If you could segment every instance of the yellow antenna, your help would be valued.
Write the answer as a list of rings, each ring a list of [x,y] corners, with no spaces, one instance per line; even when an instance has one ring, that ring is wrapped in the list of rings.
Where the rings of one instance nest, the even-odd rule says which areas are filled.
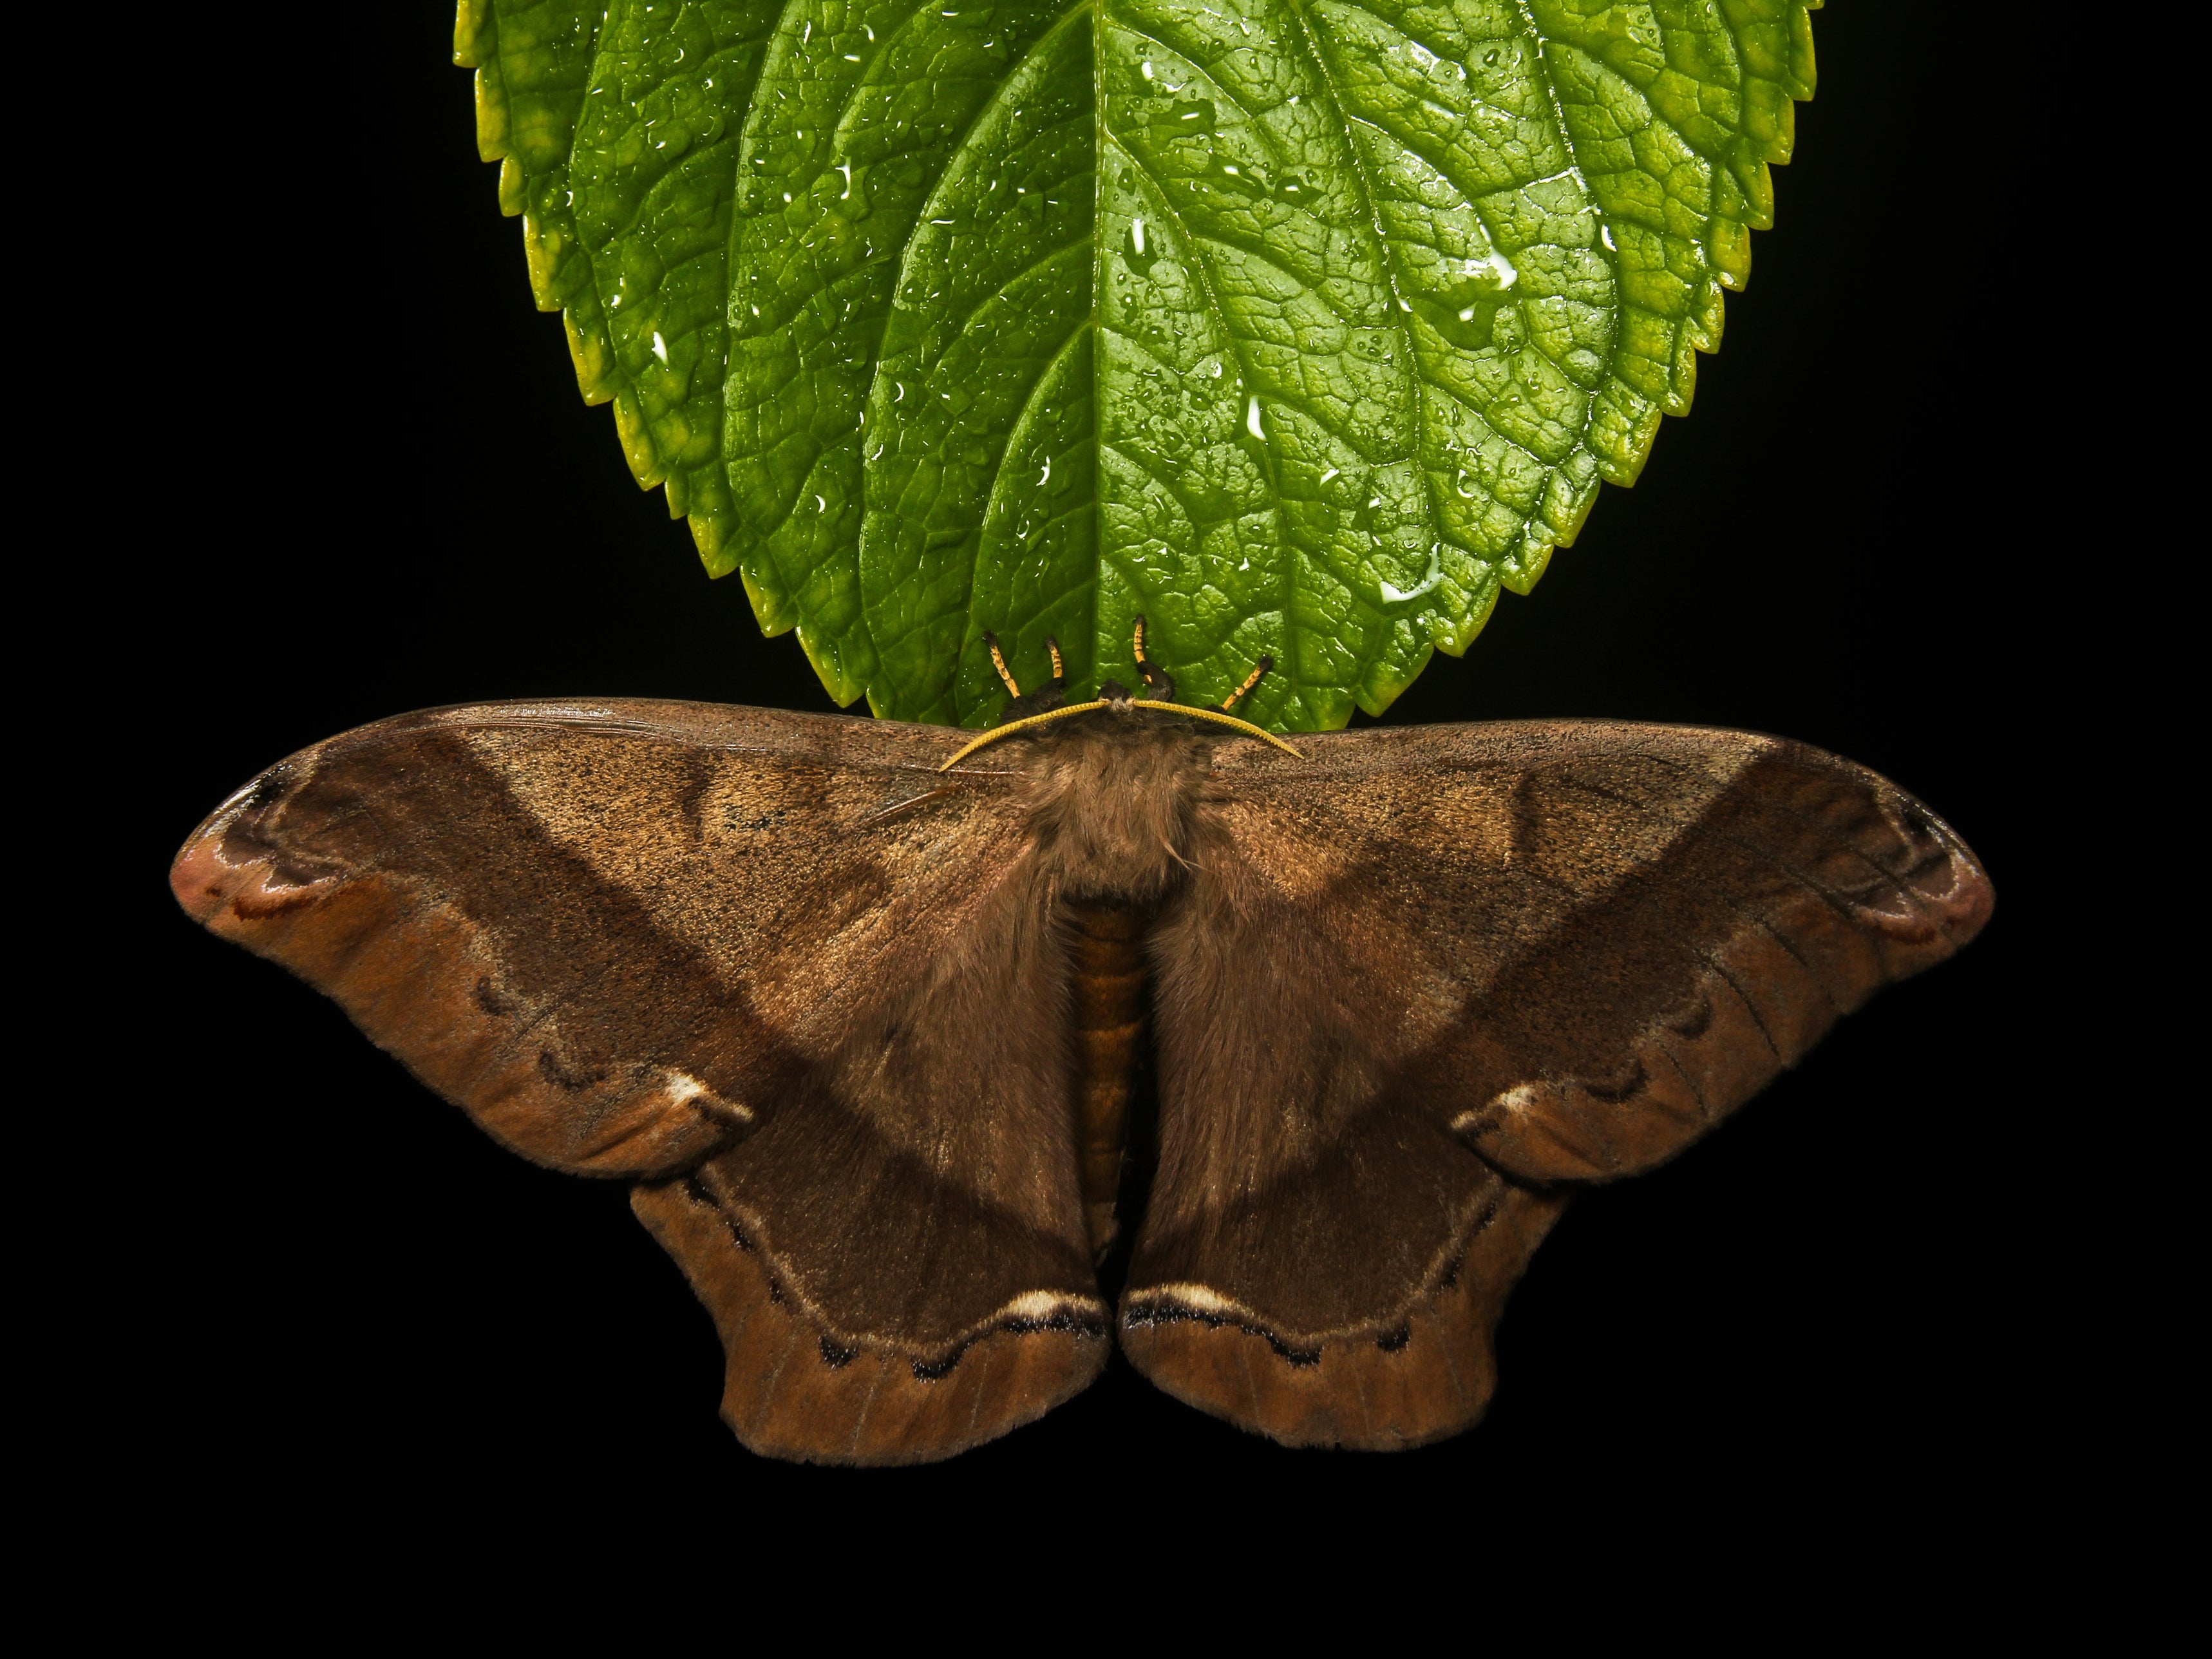
[[[1011,696],[1018,698],[1022,695],[1018,684],[1006,665],[995,635],[987,629],[982,635],[996,672]]]
[[[974,753],[996,741],[1020,731],[1080,714],[1103,709],[1111,706],[1103,699],[1067,706],[1021,719],[982,732],[958,750],[940,766],[939,772],[947,771]],[[1279,738],[1254,725],[1219,711],[1151,700],[1132,699],[1132,706],[1220,724],[1259,738],[1297,758],[1303,758],[1301,752]]]
[[[1256,726],[1221,711],[1207,708],[1144,699],[1135,699],[1133,705],[1138,708],[1162,711],[1224,725],[1259,738],[1297,758],[1303,758],[1302,752],[1276,736]]]
[[[1257,665],[1243,684],[1226,697],[1219,707],[1224,713],[1252,690],[1273,666],[1272,656],[1264,655],[1258,659]]]
[[[994,742],[1015,732],[1074,714],[1103,708],[1109,706],[1102,699],[1071,705],[1024,718],[984,732],[960,749],[940,766],[939,772],[947,771],[971,754]]]

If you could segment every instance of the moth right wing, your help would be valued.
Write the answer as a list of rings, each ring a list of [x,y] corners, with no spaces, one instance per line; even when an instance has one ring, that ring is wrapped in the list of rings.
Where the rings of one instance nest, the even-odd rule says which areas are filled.
[[[365,1032],[513,1149],[558,1170],[641,1180],[633,1203],[714,1312],[730,1358],[724,1413],[755,1450],[830,1462],[908,1462],[945,1455],[1034,1418],[1094,1376],[1109,1346],[1085,1238],[1066,1106],[1065,969],[1001,782],[982,770],[938,775],[951,735],[938,728],[739,708],[617,701],[488,705],[409,715],[338,736],[281,763],[220,808],[180,852],[172,881],[185,908],[213,931],[282,963],[338,1000]]]
[[[1747,733],[1583,721],[1367,731],[1302,739],[1303,763],[1253,744],[1220,749],[1187,892],[1157,934],[1162,1148],[1150,1209],[1136,1240],[1121,1317],[1123,1345],[1138,1367],[1176,1395],[1291,1443],[1395,1447],[1456,1432],[1481,1412],[1494,1382],[1489,1338],[1508,1291],[1574,1184],[1635,1173],[1673,1156],[1754,1093],[1877,988],[1948,957],[1987,919],[1991,890],[1972,853],[1917,801],[1864,769],[1803,745]]]

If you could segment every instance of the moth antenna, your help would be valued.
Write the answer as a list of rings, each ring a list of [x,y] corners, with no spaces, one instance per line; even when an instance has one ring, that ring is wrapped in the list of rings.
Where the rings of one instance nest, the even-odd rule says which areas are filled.
[[[939,772],[947,771],[975,751],[1014,732],[1068,716],[1103,708],[1107,706],[1103,700],[1093,701],[1065,706],[1012,720],[983,732],[962,747],[939,767]]]
[[[1253,724],[1215,708],[1182,705],[1138,698],[1133,702],[1133,707],[1158,710],[1226,726],[1261,740],[1295,757],[1304,759],[1302,752],[1279,738]],[[1080,706],[1085,708],[1103,707],[1103,702]]]
[[[1134,618],[1133,649],[1134,659],[1146,688],[1156,700],[1171,703],[1175,699],[1175,682],[1166,672],[1150,663],[1146,655],[1144,642],[1146,619],[1141,614]]]
[[[991,659],[998,675],[1012,697],[1018,698],[1022,694],[1018,684],[1006,665],[997,638],[992,631],[985,630],[981,636],[988,647]],[[1057,666],[1057,652],[1054,661]]]
[[[1066,677],[1063,659],[1055,637],[1047,635],[1045,641],[1052,663],[1054,678],[1056,682],[1064,681]]]
[[[981,732],[940,764],[939,771],[947,771],[982,748],[1015,732],[1073,715],[1107,708],[1109,703],[1102,698],[1061,707],[1017,719]],[[1282,739],[1256,726],[1216,709],[1192,707],[1143,699],[1133,699],[1130,705],[1226,726],[1270,744],[1298,759],[1303,753]]]
[[[1257,659],[1255,667],[1242,685],[1226,697],[1218,708],[1225,714],[1237,702],[1249,693],[1263,677],[1273,669],[1273,655],[1263,655]]]

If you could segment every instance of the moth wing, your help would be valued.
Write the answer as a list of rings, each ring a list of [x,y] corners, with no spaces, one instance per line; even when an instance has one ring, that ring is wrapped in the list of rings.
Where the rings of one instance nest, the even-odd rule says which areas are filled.
[[[1454,1434],[1480,1415],[1495,1383],[1490,1339],[1505,1296],[1574,1184],[1637,1173],[1674,1155],[1748,1098],[1875,989],[1948,957],[1982,927],[1992,905],[1989,881],[1964,842],[1903,791],[1850,763],[1788,741],[1729,732],[1564,721],[1370,732],[1302,738],[1303,765],[1252,744],[1219,750],[1187,891],[1155,934],[1161,1163],[1133,1254],[1120,1325],[1131,1360],[1173,1395],[1285,1442],[1391,1448]]]
[[[638,1180],[633,1204],[714,1312],[730,1358],[724,1412],[747,1445],[774,1455],[844,1462],[910,1462],[945,1455],[1034,1418],[1094,1376],[1108,1346],[1085,1234],[1066,1109],[1065,973],[1000,781],[980,771],[939,776],[947,733],[925,726],[710,706],[615,701],[477,706],[409,715],[338,736],[281,763],[223,805],[179,854],[172,884],[185,908],[215,932],[283,963],[337,1000],[368,1036],[511,1148],[556,1170]]]

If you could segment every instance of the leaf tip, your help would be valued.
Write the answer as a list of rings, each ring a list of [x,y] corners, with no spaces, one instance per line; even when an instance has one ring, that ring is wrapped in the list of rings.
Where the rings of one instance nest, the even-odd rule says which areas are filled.
[[[796,627],[800,647],[830,696],[841,707],[848,707],[866,694],[872,714],[885,717],[873,691],[847,670],[833,644],[802,621]],[[749,598],[757,591],[749,580],[747,586]]]

